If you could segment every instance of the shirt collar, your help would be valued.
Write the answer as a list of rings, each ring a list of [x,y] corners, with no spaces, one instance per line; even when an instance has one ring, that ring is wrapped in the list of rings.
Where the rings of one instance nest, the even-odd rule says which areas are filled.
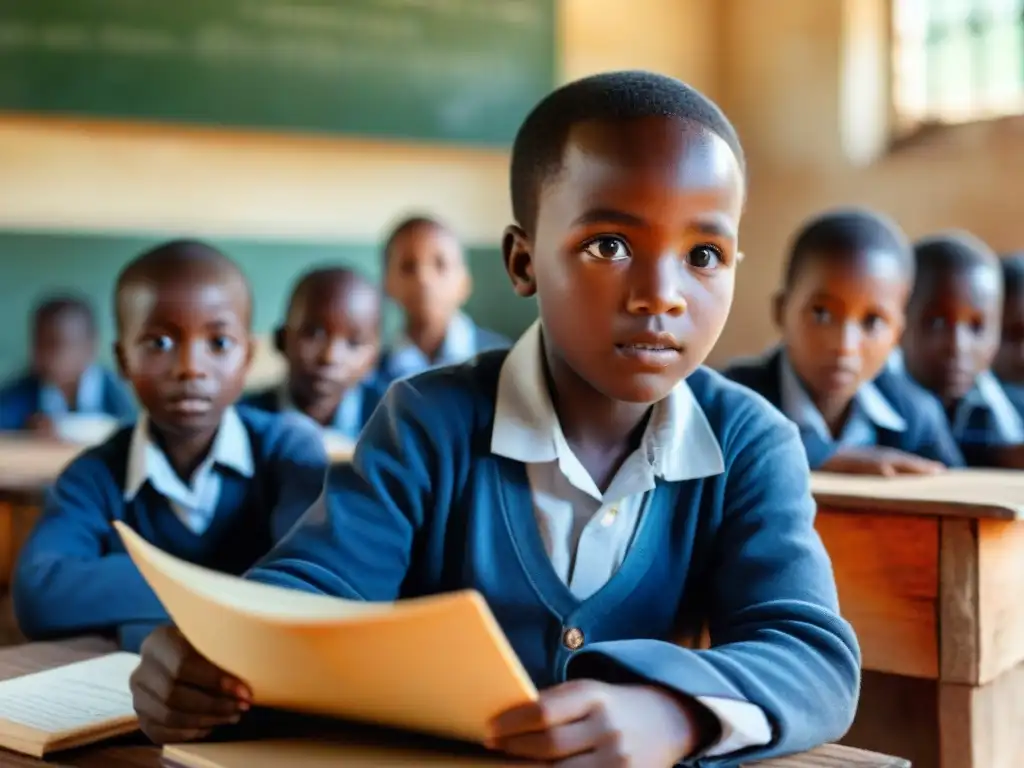
[[[404,334],[398,338],[392,347],[391,358],[400,368],[418,371],[436,365],[457,364],[471,358],[477,353],[476,344],[476,326],[466,314],[458,311],[451,319],[444,339],[438,351],[436,360],[432,361]]]
[[[331,423],[325,428],[339,433],[348,438],[356,439],[361,431],[364,392],[362,385],[358,384],[349,388],[342,397],[333,415]],[[291,399],[286,380],[279,386],[277,397],[280,412],[298,413],[304,416]],[[322,428],[320,424],[315,425]]]
[[[964,398],[955,415],[954,433],[965,428],[971,411],[978,408],[987,409],[992,415],[992,422],[996,431],[1003,442],[1010,444],[1024,443],[1024,421],[1012,403],[996,377],[991,371],[985,370],[976,377],[974,386]]]
[[[129,448],[124,493],[125,501],[131,501],[148,480],[157,484],[170,483],[171,479],[181,482],[164,453],[151,438],[147,414],[141,414],[134,428]],[[204,466],[219,465],[233,470],[244,477],[252,477],[254,473],[254,462],[249,435],[236,410],[231,406],[225,411],[218,431]]]
[[[513,346],[501,368],[496,397],[495,418],[491,441],[491,452],[523,463],[558,461],[563,465],[575,460],[568,448],[550,397],[544,372],[540,322],[536,321]],[[657,475],[667,481],[676,482],[713,476],[724,472],[724,460],[719,442],[704,413],[686,382],[682,380],[663,400],[655,404],[643,440]]]
[[[824,440],[832,442],[834,438],[823,417],[797,376],[785,352],[780,350],[780,385],[781,409],[785,415],[802,429],[811,431]],[[851,414],[851,418],[863,417],[869,420],[875,427],[894,432],[904,432],[907,428],[906,421],[895,409],[873,382],[865,382],[858,390],[854,397],[855,412]]]
[[[104,377],[103,370],[97,365],[91,365],[84,371],[79,380],[76,396],[76,412],[83,413],[99,413],[103,411],[104,383]],[[40,390],[40,408],[41,412],[53,417],[68,414],[70,410],[63,393],[57,388],[49,384],[44,383]]]

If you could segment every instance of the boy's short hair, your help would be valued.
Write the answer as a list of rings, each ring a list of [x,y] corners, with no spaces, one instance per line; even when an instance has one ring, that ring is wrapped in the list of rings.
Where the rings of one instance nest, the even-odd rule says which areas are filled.
[[[991,248],[977,237],[965,231],[952,231],[926,237],[915,242],[913,247],[917,272],[920,277],[949,273],[959,273],[977,266],[987,266],[996,269],[1000,268],[999,258]]]
[[[888,217],[868,209],[856,208],[843,208],[825,212],[806,221],[794,237],[791,243],[784,271],[783,287],[787,290],[791,288],[810,257],[815,254],[853,253],[876,250],[892,254],[898,259],[908,282],[913,282],[915,274],[915,258],[909,241],[898,225]]]
[[[97,325],[95,313],[90,302],[83,297],[72,293],[64,293],[56,295],[50,295],[40,300],[33,309],[32,314],[33,334],[37,333],[40,326],[44,323],[66,312],[76,313],[81,315],[91,336],[95,336],[97,332]]]
[[[626,120],[650,117],[676,118],[693,122],[712,132],[728,144],[745,176],[745,158],[737,133],[728,119],[717,105],[696,89],[674,78],[644,71],[622,71],[594,75],[567,84],[551,92],[528,115],[516,135],[511,157],[511,190],[513,214],[518,224],[530,234],[536,223],[537,201],[542,183],[561,168],[566,140],[574,125],[591,120]]]
[[[123,326],[124,310],[122,299],[126,288],[138,281],[152,279],[155,275],[161,277],[168,275],[169,271],[190,263],[204,263],[223,270],[239,279],[245,287],[250,305],[250,316],[247,321],[251,325],[251,309],[253,301],[251,285],[241,268],[230,258],[211,244],[196,239],[176,239],[156,245],[133,259],[121,270],[116,280],[114,294],[114,309],[116,326],[119,334]]]
[[[419,214],[406,217],[393,226],[384,242],[383,249],[383,264],[386,271],[390,258],[390,254],[395,242],[402,236],[411,230],[422,227],[435,228],[447,232],[453,231],[446,224],[437,218],[424,214]]]
[[[1002,256],[1001,263],[1004,281],[1005,290],[1008,294],[1021,292],[1024,288],[1024,251],[1015,251]]]
[[[335,279],[342,280],[355,286],[362,286],[376,291],[376,286],[359,271],[343,265],[321,265],[310,269],[300,274],[295,280],[288,295],[286,313],[290,315],[295,303],[296,299],[318,282],[328,279]]]

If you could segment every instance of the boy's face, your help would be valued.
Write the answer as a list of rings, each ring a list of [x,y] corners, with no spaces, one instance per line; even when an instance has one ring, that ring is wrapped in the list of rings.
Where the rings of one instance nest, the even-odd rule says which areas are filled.
[[[60,387],[74,386],[88,367],[95,360],[96,341],[90,321],[79,309],[68,308],[42,317],[35,328],[32,350],[33,369],[43,381]]]
[[[407,229],[394,239],[387,257],[385,284],[387,294],[402,308],[412,323],[434,327],[445,326],[467,299],[470,291],[470,280],[459,241],[450,233],[438,225],[422,224]]]
[[[290,386],[294,394],[306,402],[327,398],[340,397],[346,389],[361,381],[372,369],[379,352],[380,299],[373,287],[349,280],[327,279],[317,284],[308,286],[293,300],[283,338],[283,351],[288,361]]]
[[[1009,383],[1024,383],[1024,290],[1006,294],[1004,301],[1001,341],[993,366],[998,375]]]
[[[217,431],[225,408],[236,402],[243,389],[253,350],[249,329],[250,301],[244,281],[232,274],[193,274],[186,267],[178,279],[159,283],[147,282],[127,286],[122,301],[122,325],[116,351],[123,374],[129,379],[153,423],[166,434],[185,436]]]
[[[539,192],[537,220],[532,238],[514,226],[507,231],[504,243],[507,268],[519,295],[537,295],[548,355],[558,358],[592,388],[613,400],[641,403],[657,402],[704,361],[724,327],[733,297],[738,231],[745,183],[733,152],[722,139],[690,122],[660,117],[626,121],[588,122],[574,126],[566,143],[561,171],[547,179]]]
[[[779,299],[776,308],[776,321],[780,326],[788,358],[795,371],[816,401],[849,402],[862,384],[875,378],[898,343],[905,324],[905,306],[911,287],[897,254],[874,252],[805,254],[806,262],[799,267],[795,281]]]
[[[947,404],[960,400],[970,391],[978,374],[990,368],[999,343],[1002,314],[1002,281],[997,267],[979,265],[968,269],[938,274],[924,274],[919,279],[918,295],[908,308],[908,325],[902,344],[907,370],[917,381],[940,397]]]

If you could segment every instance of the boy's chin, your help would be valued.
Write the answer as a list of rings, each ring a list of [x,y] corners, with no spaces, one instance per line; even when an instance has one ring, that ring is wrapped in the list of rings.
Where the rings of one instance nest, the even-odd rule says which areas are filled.
[[[225,409],[213,407],[208,411],[201,413],[183,413],[172,410],[168,411],[163,409],[149,411],[150,422],[164,435],[172,435],[176,437],[188,437],[206,432],[219,426]]]

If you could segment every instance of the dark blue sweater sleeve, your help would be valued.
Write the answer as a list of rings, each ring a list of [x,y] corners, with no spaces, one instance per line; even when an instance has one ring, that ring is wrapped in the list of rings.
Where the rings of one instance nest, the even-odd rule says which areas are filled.
[[[283,414],[277,417],[277,434],[272,449],[272,459],[276,466],[277,499],[272,515],[272,536],[275,543],[281,541],[300,519],[318,500],[324,487],[329,461],[321,434],[309,420],[295,414]]]
[[[92,632],[116,633],[122,624],[137,623],[154,625],[168,621],[165,610],[127,554],[107,552],[112,520],[116,515],[115,507],[120,501],[120,490],[106,465],[94,454],[86,454],[73,462],[62,474],[47,495],[41,516],[20,554],[13,579],[14,609],[20,629],[31,641]]]
[[[446,440],[445,420],[436,409],[423,409],[415,385],[404,379],[393,384],[359,440],[351,464],[338,464],[331,468],[325,490],[309,513],[271,553],[247,575],[251,579],[280,586],[354,599],[389,601],[397,599],[410,564],[414,535],[430,506],[451,498],[445,490],[452,472],[450,457],[456,450],[438,451],[434,442]]]
[[[772,419],[767,429],[748,422],[741,430],[758,432],[732,459],[728,472],[722,523],[717,535],[714,564],[704,583],[709,594],[711,650],[691,650],[658,640],[629,640],[595,644],[571,657],[567,671],[570,677],[626,678],[654,683],[689,696],[745,700],[762,708],[773,728],[773,739],[769,745],[698,761],[701,766],[734,765],[738,758],[755,762],[771,756],[802,751],[840,738],[852,723],[859,693],[860,653],[852,628],[840,617],[834,577],[828,556],[814,528],[815,505],[810,492],[808,466],[794,426]]]

